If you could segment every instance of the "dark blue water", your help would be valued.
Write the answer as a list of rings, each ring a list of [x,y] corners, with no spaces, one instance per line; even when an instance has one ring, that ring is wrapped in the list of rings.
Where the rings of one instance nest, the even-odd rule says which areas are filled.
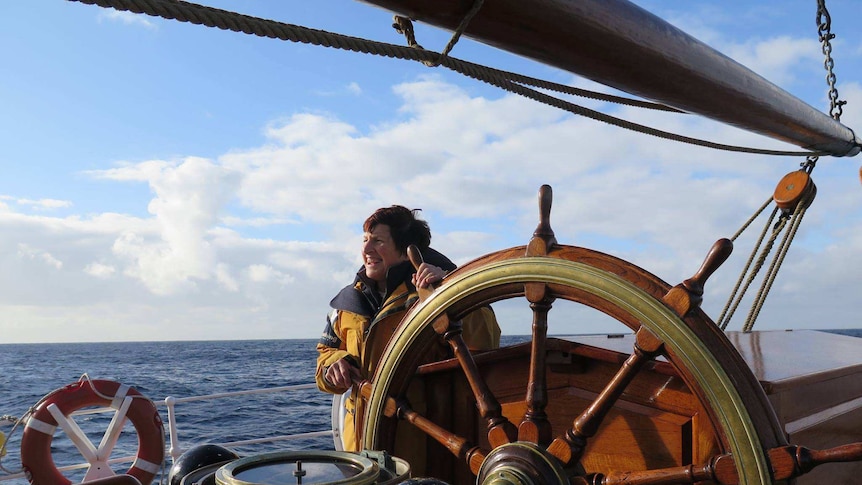
[[[154,401],[163,401],[168,395],[178,398],[251,389],[312,383],[316,361],[315,340],[260,340],[248,341],[35,344],[0,345],[0,414],[20,417],[47,393],[76,381],[85,373],[93,379],[115,380],[130,385]],[[201,443],[217,443],[331,429],[330,420],[331,396],[313,389],[292,392],[250,396],[178,404],[178,435],[182,449]],[[333,449],[331,436],[236,449],[241,455],[276,450]],[[83,457],[59,429],[52,442],[52,454],[57,466],[80,463]],[[92,443],[98,446],[112,414],[77,416],[74,421],[87,433]],[[21,431],[20,427],[10,439],[8,454],[0,462],[5,468],[16,471],[20,468],[20,443]],[[132,455],[137,448],[136,436],[131,424],[127,424],[112,457]],[[83,472],[66,474],[74,482],[80,482]],[[167,411],[162,405],[160,410],[167,434]],[[113,466],[117,473],[127,471],[129,464]],[[0,429],[8,435],[12,426],[4,423]],[[7,483],[26,484],[26,480],[20,479]]]
[[[0,344],[0,415],[21,416],[49,392],[76,381],[85,373],[92,379],[114,380],[130,385],[157,403],[168,396],[179,398],[242,390],[313,383],[316,355],[315,340],[295,340],[42,344]],[[217,443],[330,429],[331,396],[313,389],[284,393],[248,396],[179,404],[177,408],[179,422],[178,435],[182,449],[205,443]],[[282,450],[332,450],[332,437],[318,437],[236,449],[240,455]],[[52,440],[52,455],[58,466],[82,462],[82,457],[59,429]],[[108,414],[79,416],[75,419],[97,447],[112,416]],[[0,464],[12,472],[20,469],[20,443],[21,431],[20,427],[10,438],[7,455]],[[128,423],[113,456],[133,455],[137,448],[136,435]],[[862,338],[862,329],[833,331]],[[73,482],[80,482],[84,471],[66,473]],[[504,337],[503,345],[525,340],[523,336]],[[9,424],[0,422],[0,430],[8,435],[11,429]],[[129,464],[114,465],[116,474],[128,469]],[[16,479],[3,484],[22,485],[28,483],[23,479]],[[160,411],[167,431],[167,412],[162,405]]]
[[[168,415],[162,401],[169,396],[180,398],[254,389],[313,383],[316,359],[315,340],[290,340],[37,344],[0,344],[0,414],[20,417],[46,394],[79,380],[84,373],[92,379],[114,380],[131,386],[158,404],[168,435]],[[178,404],[178,435],[181,451],[203,443],[221,443],[292,434],[331,430],[331,395],[313,389],[282,393],[234,397]],[[285,441],[234,448],[241,456],[272,451],[293,450],[334,450],[332,436]],[[59,428],[52,442],[52,455],[57,466],[80,464],[84,458]],[[93,444],[97,447],[113,415],[113,414],[76,416],[75,421],[87,434]],[[20,471],[20,440],[22,429],[18,428],[10,438],[7,456],[0,460],[0,464],[12,471]],[[133,455],[137,449],[136,435],[131,424],[127,423],[122,436],[114,450],[113,457]],[[80,482],[85,472],[81,470],[64,473],[74,482]],[[115,473],[124,473],[129,467],[128,463],[113,466]],[[504,339],[505,344],[525,340],[523,336]],[[0,430],[9,435],[12,425],[1,423]],[[2,483],[17,485],[26,485],[24,478]]]

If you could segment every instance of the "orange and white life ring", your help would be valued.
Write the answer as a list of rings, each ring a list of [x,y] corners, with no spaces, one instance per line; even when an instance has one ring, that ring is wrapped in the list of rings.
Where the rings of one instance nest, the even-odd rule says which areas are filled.
[[[131,387],[114,381],[102,380],[82,380],[52,392],[37,404],[37,408],[27,420],[21,443],[21,461],[29,482],[35,485],[70,485],[71,481],[58,471],[51,454],[51,443],[58,421],[55,416],[61,421],[77,410],[89,407],[109,407],[117,411],[99,448],[94,447],[77,426],[70,426],[74,435],[70,437],[91,465],[83,481],[115,475],[107,464],[110,453],[121,430],[122,424],[127,417],[132,423],[138,436],[138,447],[136,459],[127,473],[146,485],[150,483],[161,468],[165,453],[165,436],[161,418],[153,402]]]

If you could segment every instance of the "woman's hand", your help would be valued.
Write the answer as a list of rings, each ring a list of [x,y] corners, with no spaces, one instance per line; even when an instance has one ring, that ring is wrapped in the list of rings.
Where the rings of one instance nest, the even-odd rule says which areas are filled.
[[[426,288],[441,281],[447,273],[442,268],[426,263],[422,263],[412,277],[412,281],[415,286],[421,288]]]
[[[359,382],[362,378],[360,370],[346,358],[342,358],[334,363],[324,372],[324,379],[334,386],[338,388],[346,389],[350,387],[354,381]]]

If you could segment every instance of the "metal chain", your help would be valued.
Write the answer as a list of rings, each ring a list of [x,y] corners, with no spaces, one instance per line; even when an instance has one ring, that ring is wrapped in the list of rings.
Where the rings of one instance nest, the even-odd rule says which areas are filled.
[[[843,106],[847,103],[846,100],[839,100],[839,95],[836,86],[837,78],[833,71],[834,65],[834,61],[831,56],[832,50],[831,40],[835,38],[835,34],[831,33],[831,17],[825,4],[825,0],[818,0],[816,22],[818,26],[819,39],[821,43],[821,48],[824,55],[824,67],[827,71],[826,80],[829,87],[828,94],[830,105],[829,115],[838,122],[843,112]]]
[[[827,8],[824,0],[817,0],[817,5],[816,22],[818,29],[818,36],[821,43],[821,50],[824,56],[824,67],[827,71],[826,80],[829,88],[828,95],[830,108],[829,113],[832,118],[839,122],[843,111],[843,107],[847,102],[844,100],[839,100],[839,95],[836,86],[837,78],[833,70],[835,62],[831,56],[832,50],[831,40],[835,38],[835,34],[831,33],[831,16]],[[809,156],[804,164],[802,164],[803,170],[810,174],[818,160],[818,156]]]

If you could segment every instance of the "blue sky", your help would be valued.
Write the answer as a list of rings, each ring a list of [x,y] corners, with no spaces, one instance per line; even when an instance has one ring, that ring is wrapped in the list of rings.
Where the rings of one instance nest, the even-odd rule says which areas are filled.
[[[545,182],[556,189],[552,223],[561,243],[591,247],[627,259],[673,284],[693,275],[713,240],[731,235],[772,192],[782,175],[797,168],[801,157],[772,157],[728,153],[672,143],[606,126],[510,95],[441,68],[261,38],[59,0],[31,0],[0,3],[0,168],[0,304],[3,342],[296,338],[315,338],[320,332],[329,299],[358,269],[361,222],[375,208],[396,203],[422,209],[434,232],[433,245],[461,263],[490,252],[526,243],[536,223],[536,190]],[[819,191],[755,328],[857,328],[861,276],[862,194],[858,173],[862,158],[822,158],[813,175]],[[637,3],[740,62],[818,109],[827,109],[826,85],[812,1],[652,1]],[[389,12],[355,1],[210,1],[205,4],[264,18],[398,44]],[[839,97],[848,101],[841,121],[858,131],[862,121],[862,35],[856,25],[862,6],[857,0],[829,1]],[[585,100],[574,100],[594,109],[691,136],[732,144],[784,149],[793,147],[692,116],[669,116]],[[574,86],[610,91],[579,77],[464,39],[452,50],[455,57]],[[717,317],[752,244],[742,237],[733,256],[709,284],[704,309]],[[572,324],[563,310],[552,333],[619,331],[589,312]],[[500,306],[500,319],[507,333],[529,333],[528,321],[516,304]],[[417,38],[427,49],[440,51],[450,34],[417,24]],[[742,314],[729,327],[741,327]]]

